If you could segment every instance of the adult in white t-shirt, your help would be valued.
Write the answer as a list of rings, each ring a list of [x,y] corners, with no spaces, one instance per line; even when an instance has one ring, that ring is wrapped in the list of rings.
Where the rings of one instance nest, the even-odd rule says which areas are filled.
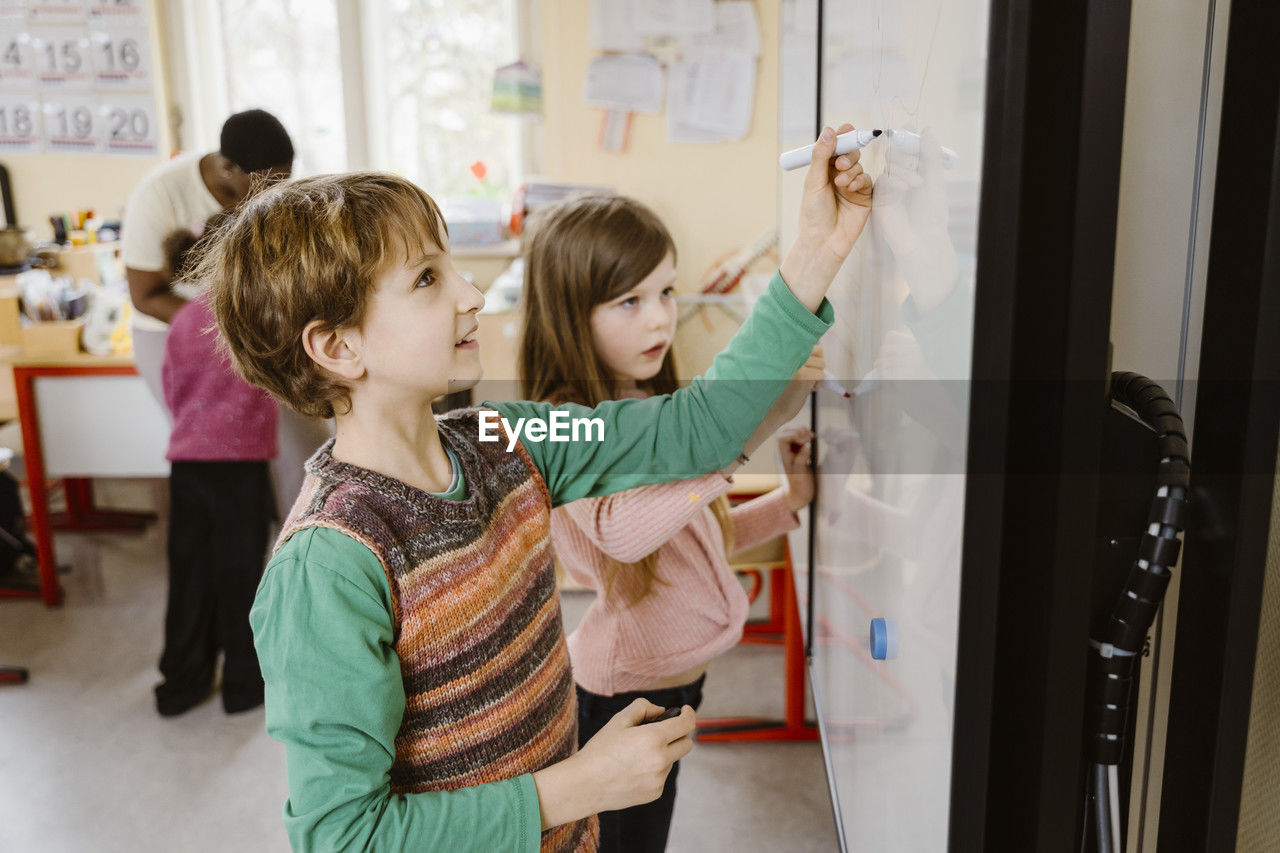
[[[132,194],[125,210],[122,235],[122,254],[134,308],[132,332],[136,369],[163,408],[164,404],[161,371],[168,324],[190,295],[172,284],[162,243],[175,230],[186,229],[200,235],[209,216],[235,206],[248,194],[252,180],[264,174],[268,179],[287,178],[291,173],[294,149],[287,132],[275,117],[261,109],[233,114],[222,126],[219,152],[180,155],[150,172]],[[279,518],[284,519],[300,488],[304,461],[332,433],[325,422],[305,418],[281,406],[278,437],[279,456],[271,464]]]
[[[151,171],[133,192],[125,209],[122,236],[122,254],[134,310],[133,335],[135,361],[139,373],[162,406],[164,399],[160,378],[167,324],[188,299],[172,287],[163,246],[164,239],[177,229],[187,229],[198,235],[203,232],[204,222],[214,214],[235,206],[248,194],[254,172],[286,178],[291,174],[294,149],[288,133],[276,118],[263,110],[250,110],[232,115],[222,126],[219,152],[181,155]]]

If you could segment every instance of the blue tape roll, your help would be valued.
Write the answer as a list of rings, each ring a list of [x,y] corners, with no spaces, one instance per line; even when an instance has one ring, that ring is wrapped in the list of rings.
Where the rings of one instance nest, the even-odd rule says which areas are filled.
[[[870,624],[870,649],[873,659],[879,660],[894,659],[897,655],[897,630],[893,620],[882,618],[873,618]]]
[[[888,650],[888,631],[884,618],[873,618],[870,624],[870,647],[872,657],[877,660],[885,660]]]

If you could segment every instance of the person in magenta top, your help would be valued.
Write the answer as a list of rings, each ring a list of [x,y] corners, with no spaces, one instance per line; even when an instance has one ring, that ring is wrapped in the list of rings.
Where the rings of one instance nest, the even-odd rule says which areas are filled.
[[[728,554],[769,540],[799,525],[796,513],[813,495],[809,430],[785,430],[780,440],[785,486],[731,509],[727,497],[733,481],[719,473],[573,501],[552,511],[552,539],[558,562],[573,579],[598,593],[578,627],[567,639],[578,700],[580,743],[585,743],[621,709],[640,697],[662,707],[700,706],[707,662],[738,643],[747,617],[749,598],[728,563]],[[525,327],[519,357],[525,397],[593,406],[607,399],[643,398],[676,390],[671,348],[676,326],[674,243],[658,217],[640,203],[625,197],[600,195],[575,198],[541,214],[531,223],[526,259]],[[601,852],[664,850],[674,806],[678,762],[670,771],[663,794],[653,802],[600,815]],[[796,378],[809,383],[822,379],[822,352],[818,348]]]
[[[173,422],[166,458],[170,461],[169,587],[161,668],[164,681],[155,688],[158,713],[167,717],[180,714],[206,699],[213,689],[218,653],[223,655],[221,692],[225,711],[232,713],[260,706],[264,689],[248,617],[264,565],[275,511],[268,464],[277,454],[277,404],[268,394],[237,377],[221,349],[207,292],[187,302],[173,318],[166,338],[162,372],[163,391]],[[197,238],[181,230],[165,240],[174,276],[178,277]]]

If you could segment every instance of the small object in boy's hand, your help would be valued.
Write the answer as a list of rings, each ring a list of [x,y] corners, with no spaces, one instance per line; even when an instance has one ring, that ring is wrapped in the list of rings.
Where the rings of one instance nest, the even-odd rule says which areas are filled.
[[[798,454],[804,447],[803,443],[795,441],[791,441],[789,445],[791,453]]]
[[[681,707],[675,707],[664,710],[659,716],[641,721],[640,725],[655,723],[678,717],[681,713]]]

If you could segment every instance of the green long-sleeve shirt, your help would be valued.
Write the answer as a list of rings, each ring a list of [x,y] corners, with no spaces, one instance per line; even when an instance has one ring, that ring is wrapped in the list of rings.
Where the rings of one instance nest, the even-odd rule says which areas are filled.
[[[452,791],[391,795],[389,774],[406,699],[396,654],[390,588],[379,561],[367,547],[332,529],[310,528],[291,536],[268,563],[250,617],[266,687],[267,730],[285,745],[290,796],[284,810],[286,829],[295,850],[403,850],[486,851],[537,850],[540,836],[540,811],[532,774]],[[777,275],[745,324],[705,375],[672,395],[607,402],[593,409],[571,405],[559,406],[575,417],[601,418],[605,439],[597,442],[522,442],[546,482],[554,505],[648,484],[698,476],[730,464],[831,323],[833,310],[825,301],[816,315],[806,310]],[[485,403],[513,424],[519,418],[547,418],[553,407],[543,402]],[[446,496],[458,497],[485,484],[457,482]]]

